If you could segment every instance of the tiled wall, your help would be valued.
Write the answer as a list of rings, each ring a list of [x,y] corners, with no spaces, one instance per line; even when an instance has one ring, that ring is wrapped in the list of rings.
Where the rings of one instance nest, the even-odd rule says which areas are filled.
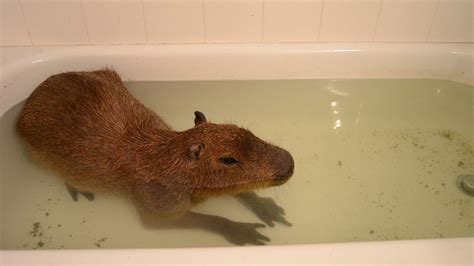
[[[473,26],[474,0],[223,0],[1,0],[1,46],[76,44],[118,44],[248,42],[431,42],[473,42]]]

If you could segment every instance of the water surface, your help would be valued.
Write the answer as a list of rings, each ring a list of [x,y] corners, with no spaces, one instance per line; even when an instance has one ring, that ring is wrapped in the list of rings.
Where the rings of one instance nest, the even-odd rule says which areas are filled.
[[[130,82],[126,84],[137,98],[157,113],[178,131],[193,127],[194,110],[202,111],[210,121],[218,123],[233,123],[246,127],[263,139],[284,147],[292,153],[296,163],[295,176],[284,186],[259,191],[259,195],[273,197],[286,211],[288,220],[293,223],[293,227],[279,226],[259,230],[270,238],[273,245],[292,244],[455,237],[474,236],[474,199],[460,192],[456,185],[458,175],[474,173],[473,137],[474,133],[474,87],[453,82],[434,80],[289,80],[284,81],[206,81],[184,82]],[[32,162],[14,130],[14,123],[21,108],[20,103],[4,115],[1,121],[1,249],[59,249],[195,247],[230,245],[221,236],[198,230],[147,230],[143,228],[132,205],[124,199],[107,195],[96,195],[96,200],[91,202],[82,197],[78,202],[72,201],[61,180],[52,173]],[[195,211],[223,216],[236,221],[249,222],[260,222],[253,214],[232,197],[213,198],[196,207]]]

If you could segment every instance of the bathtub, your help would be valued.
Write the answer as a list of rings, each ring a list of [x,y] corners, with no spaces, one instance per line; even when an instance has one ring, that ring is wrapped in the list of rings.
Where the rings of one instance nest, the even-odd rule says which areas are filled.
[[[335,44],[323,43],[318,44],[215,44],[110,46],[106,45],[86,46],[1,47],[2,60],[1,75],[1,97],[0,112],[2,116],[10,108],[27,97],[34,87],[47,77],[59,72],[100,68],[106,66],[114,67],[126,81],[171,80],[311,79],[404,78],[444,79],[474,85],[473,65],[474,44],[387,44],[343,43]],[[33,251],[0,251],[2,265],[39,264],[49,265],[112,264],[124,264],[131,265],[164,263],[225,264],[229,263],[246,264],[283,264],[312,263],[335,264],[347,263],[354,264],[431,264],[473,265],[474,238],[457,238],[453,239],[411,240],[351,243],[252,247],[198,248],[126,250],[55,250]]]

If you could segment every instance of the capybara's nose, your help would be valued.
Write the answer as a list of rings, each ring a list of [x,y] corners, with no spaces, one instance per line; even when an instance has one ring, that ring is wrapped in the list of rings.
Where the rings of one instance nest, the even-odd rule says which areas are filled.
[[[276,176],[277,180],[282,181],[289,179],[293,174],[294,170],[294,160],[291,154],[287,151],[282,149],[277,163],[278,163],[278,169],[276,173]]]

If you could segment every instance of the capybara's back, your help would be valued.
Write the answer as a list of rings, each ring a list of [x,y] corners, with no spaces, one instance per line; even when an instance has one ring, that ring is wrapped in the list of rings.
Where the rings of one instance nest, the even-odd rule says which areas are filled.
[[[128,168],[124,168],[122,162],[134,156],[134,152],[129,150],[134,148],[133,140],[147,134],[153,128],[169,130],[168,126],[155,114],[140,103],[127,91],[116,72],[107,69],[93,72],[71,72],[59,74],[52,76],[39,85],[26,102],[17,124],[18,131],[26,140],[34,157],[62,175],[72,186],[86,191],[117,190],[129,185],[129,180],[120,177],[131,175]]]

